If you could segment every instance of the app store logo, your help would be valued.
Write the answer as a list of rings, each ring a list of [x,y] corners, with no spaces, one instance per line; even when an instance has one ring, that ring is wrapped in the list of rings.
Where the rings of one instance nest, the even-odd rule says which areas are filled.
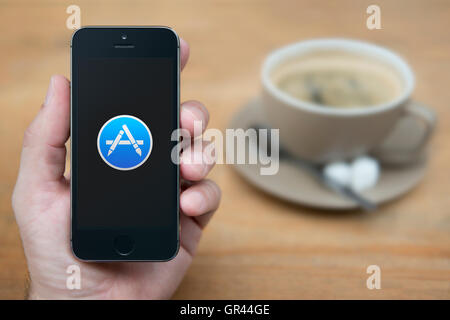
[[[142,120],[130,115],[121,115],[112,118],[103,125],[98,134],[97,143],[99,153],[104,162],[114,169],[123,170],[131,170],[137,168],[143,164],[149,157],[153,147],[153,139],[149,128]]]

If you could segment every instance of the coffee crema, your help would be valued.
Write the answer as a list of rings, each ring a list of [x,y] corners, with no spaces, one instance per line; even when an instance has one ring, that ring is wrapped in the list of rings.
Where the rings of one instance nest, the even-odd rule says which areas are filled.
[[[404,88],[404,83],[394,67],[374,58],[360,54],[342,51],[314,51],[288,60],[274,69],[271,74],[272,81],[282,91],[299,100],[324,106],[344,108],[367,107],[379,105],[393,100],[400,95]]]

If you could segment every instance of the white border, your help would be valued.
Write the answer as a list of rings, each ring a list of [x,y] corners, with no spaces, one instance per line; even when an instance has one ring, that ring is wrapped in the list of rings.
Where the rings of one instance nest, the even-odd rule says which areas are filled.
[[[123,171],[127,171],[135,169],[139,167],[144,163],[145,163],[152,151],[154,142],[150,129],[148,127],[143,121],[136,117],[131,115],[118,115],[108,120],[101,128],[98,135],[97,141],[97,145],[98,151],[101,157],[106,164],[115,169]],[[123,118],[121,117],[127,117],[132,118],[140,122],[146,129],[149,134],[150,138],[151,145],[147,155],[140,163],[133,167],[127,168],[120,168],[113,165],[108,162],[103,155],[100,148],[100,137],[102,132],[106,125],[115,119],[119,118]]]

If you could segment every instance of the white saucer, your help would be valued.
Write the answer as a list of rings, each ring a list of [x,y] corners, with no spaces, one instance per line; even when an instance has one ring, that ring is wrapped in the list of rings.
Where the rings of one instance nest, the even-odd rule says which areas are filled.
[[[234,167],[244,178],[257,187],[273,195],[291,202],[317,208],[342,210],[358,208],[355,203],[339,195],[328,189],[301,168],[297,167],[291,163],[281,160],[278,173],[274,175],[260,175],[260,164],[235,164]],[[376,204],[380,204],[394,199],[404,194],[412,188],[421,180],[424,175],[426,167],[426,156],[421,160],[407,166],[382,168],[379,180],[376,186],[361,193]],[[257,99],[251,101],[240,110],[233,118],[228,128],[241,128],[245,130],[258,124],[263,125],[265,124]]]

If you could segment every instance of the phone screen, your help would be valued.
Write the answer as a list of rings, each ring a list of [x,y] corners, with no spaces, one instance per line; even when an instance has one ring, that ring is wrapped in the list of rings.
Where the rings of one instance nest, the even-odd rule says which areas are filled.
[[[174,211],[173,195],[176,191],[173,187],[173,183],[177,177],[171,158],[171,136],[173,128],[174,111],[172,107],[175,99],[172,86],[172,76],[173,62],[167,58],[102,58],[98,59],[83,59],[79,65],[78,108],[78,120],[80,124],[78,146],[78,169],[80,173],[78,177],[78,227],[141,227],[167,225],[173,222],[174,216],[166,213]],[[142,140],[143,144],[138,145],[141,150],[141,156],[137,153],[124,131],[118,143],[112,152],[108,155],[111,144],[123,130],[121,122],[103,134],[106,138],[99,137],[100,131],[108,120],[124,115],[135,117],[145,123],[151,134],[151,139],[145,139],[145,132],[138,132],[141,127],[133,128],[133,123],[126,125],[135,141]],[[126,163],[120,166],[120,160],[124,158],[138,158],[133,164],[139,164],[139,158],[149,157],[139,167],[127,170],[130,166]],[[101,152],[106,147],[106,154]],[[147,141],[152,145],[146,146]]]
[[[162,247],[173,230],[177,230],[178,192],[178,166],[171,160],[171,152],[177,141],[171,141],[172,132],[178,127],[178,54],[161,50],[154,41],[152,47],[142,46],[145,40],[138,32],[130,37],[134,47],[117,47],[115,38],[102,51],[102,43],[97,50],[80,48],[72,66],[73,81],[72,96],[72,140],[73,160],[72,176],[72,232],[82,231],[93,241],[125,234],[135,240],[158,242]],[[143,235],[149,234],[147,241]]]

